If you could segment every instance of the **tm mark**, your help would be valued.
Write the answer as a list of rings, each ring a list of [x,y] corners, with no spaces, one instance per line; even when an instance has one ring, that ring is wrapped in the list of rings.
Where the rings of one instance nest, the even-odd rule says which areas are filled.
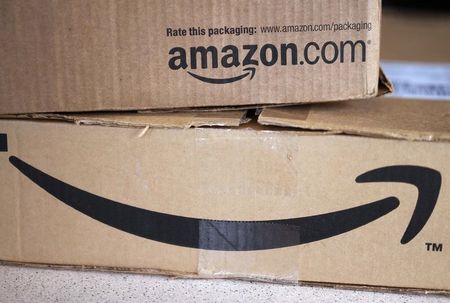
[[[443,244],[441,243],[425,243],[427,250],[427,251],[438,252],[442,252],[443,250]]]

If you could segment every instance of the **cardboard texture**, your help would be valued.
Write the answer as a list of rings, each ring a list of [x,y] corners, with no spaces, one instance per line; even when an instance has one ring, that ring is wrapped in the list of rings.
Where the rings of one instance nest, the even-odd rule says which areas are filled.
[[[232,277],[286,281],[300,281],[450,291],[450,269],[448,244],[450,232],[449,219],[450,142],[430,135],[429,142],[340,135],[267,126],[255,127],[253,122],[237,128],[155,128],[143,135],[140,129],[79,125],[55,121],[0,120],[0,128],[5,148],[0,153],[0,242],[0,260],[16,262],[123,269],[205,277]],[[438,124],[428,128],[441,134],[439,138],[448,138],[448,127]],[[366,120],[369,128],[378,126]]]
[[[229,277],[295,282],[326,283],[355,286],[450,292],[449,234],[450,200],[450,102],[384,100],[356,101],[263,110],[256,121],[249,122],[245,111],[236,112],[115,114],[107,113],[33,114],[0,120],[0,260],[7,262],[208,277]],[[292,1],[266,3],[225,1],[192,2],[187,9],[182,1],[162,2],[98,2],[54,1],[40,6],[22,1],[2,1],[0,12],[5,27],[0,28],[0,37],[12,42],[0,49],[7,59],[19,44],[13,59],[0,61],[1,112],[80,110],[95,109],[121,109],[128,108],[221,106],[223,100],[237,106],[248,103],[315,101],[345,93],[360,98],[361,88],[373,88],[378,77],[367,76],[378,70],[376,48],[379,1],[299,1],[289,10]],[[350,19],[375,20],[371,32],[305,33],[295,33],[266,37],[261,34],[226,37],[194,37],[195,45],[265,43],[279,44],[288,41],[326,41],[332,37],[343,39],[372,39],[366,64],[305,66],[301,68],[257,66],[255,76],[209,90],[197,79],[180,70],[168,75],[158,61],[176,42],[182,47],[191,47],[186,37],[164,37],[166,27],[207,27],[239,22],[245,15],[249,24],[307,22]],[[153,24],[162,25],[163,33],[153,35]],[[229,71],[218,71],[213,76],[230,77]],[[155,68],[144,60],[154,59]],[[294,83],[287,92],[284,85]]]
[[[295,127],[310,130],[327,130],[349,134],[377,137],[396,138],[421,141],[450,141],[450,102],[435,102],[427,100],[407,100],[387,98],[381,98],[368,102],[349,101],[336,104],[331,103],[319,104],[312,106],[302,106],[264,109],[258,119],[259,124]]]
[[[379,70],[380,0],[359,1],[355,0],[332,1],[294,0],[273,1],[203,0],[193,1],[173,0],[131,1],[45,0],[34,2],[19,0],[0,1],[0,113],[7,114],[22,113],[145,109],[160,108],[182,108],[319,102],[374,97],[377,93]]]
[[[249,121],[246,115],[247,111],[241,110],[235,110],[233,111],[194,112],[147,113],[135,113],[131,112],[111,113],[97,113],[45,114],[0,115],[0,118],[25,119],[48,120],[58,120],[77,123],[78,124],[129,127],[140,128],[144,127],[161,128],[185,128],[207,126],[221,126],[236,127]]]

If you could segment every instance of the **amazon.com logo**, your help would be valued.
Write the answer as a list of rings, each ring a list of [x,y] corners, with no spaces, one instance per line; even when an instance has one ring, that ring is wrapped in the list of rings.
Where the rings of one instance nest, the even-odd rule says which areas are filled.
[[[261,46],[254,44],[246,44],[239,47],[234,45],[228,45],[218,48],[215,46],[201,46],[191,47],[186,49],[182,47],[175,47],[169,50],[169,57],[168,65],[171,70],[185,70],[191,76],[198,80],[212,84],[223,84],[232,83],[248,77],[252,80],[255,75],[257,66],[271,67],[276,65],[287,66],[292,66],[315,65],[321,63],[327,64],[344,63],[366,62],[367,45],[370,45],[370,39],[366,42],[362,40],[351,41],[351,40],[337,42],[331,41],[327,41],[323,43],[310,42],[300,47],[294,43],[283,43],[278,46],[273,44],[268,43]],[[230,69],[241,69],[231,74],[229,78],[215,78],[208,76],[207,69],[219,69],[217,68]],[[203,71],[196,71],[199,69]]]

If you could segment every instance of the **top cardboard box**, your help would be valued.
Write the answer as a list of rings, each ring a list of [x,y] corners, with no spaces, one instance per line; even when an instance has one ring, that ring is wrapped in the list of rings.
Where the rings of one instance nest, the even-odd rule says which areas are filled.
[[[189,1],[178,0],[100,1],[76,0],[30,2],[21,0],[5,0],[0,2],[0,114],[48,112],[156,109],[303,103],[373,97],[377,95],[379,76],[380,0],[348,0],[336,1],[292,0],[270,1],[207,0]]]

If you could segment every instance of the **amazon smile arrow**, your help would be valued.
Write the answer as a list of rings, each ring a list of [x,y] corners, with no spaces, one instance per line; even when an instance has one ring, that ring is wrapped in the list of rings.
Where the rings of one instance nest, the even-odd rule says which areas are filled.
[[[243,79],[250,75],[250,81],[254,76],[256,72],[256,68],[252,67],[242,69],[247,73],[245,73],[235,77],[227,78],[210,78],[201,76],[188,71],[188,74],[197,79],[204,82],[212,84],[226,84],[235,82]]]
[[[62,202],[84,214],[103,223],[123,231],[145,238],[165,243],[186,247],[210,250],[233,251],[244,251],[272,249],[293,246],[317,241],[339,235],[367,224],[387,214],[399,206],[398,198],[390,197],[356,207],[314,216],[288,219],[260,221],[235,221],[202,219],[179,216],[157,212],[135,207],[95,195],[59,180],[15,157],[9,157],[10,163],[37,185]],[[427,190],[435,194],[419,194],[416,209],[403,239],[410,240],[424,227],[437,201],[424,200],[439,196],[433,192],[440,189],[440,174],[429,168],[406,166],[414,172],[425,174],[429,177],[439,177],[439,184]],[[402,170],[405,166],[395,166],[375,170],[364,174],[357,178],[358,182],[402,182],[413,183],[422,191],[424,185],[422,181],[403,175]],[[387,178],[383,172],[393,173]],[[419,212],[426,209],[425,213]]]

